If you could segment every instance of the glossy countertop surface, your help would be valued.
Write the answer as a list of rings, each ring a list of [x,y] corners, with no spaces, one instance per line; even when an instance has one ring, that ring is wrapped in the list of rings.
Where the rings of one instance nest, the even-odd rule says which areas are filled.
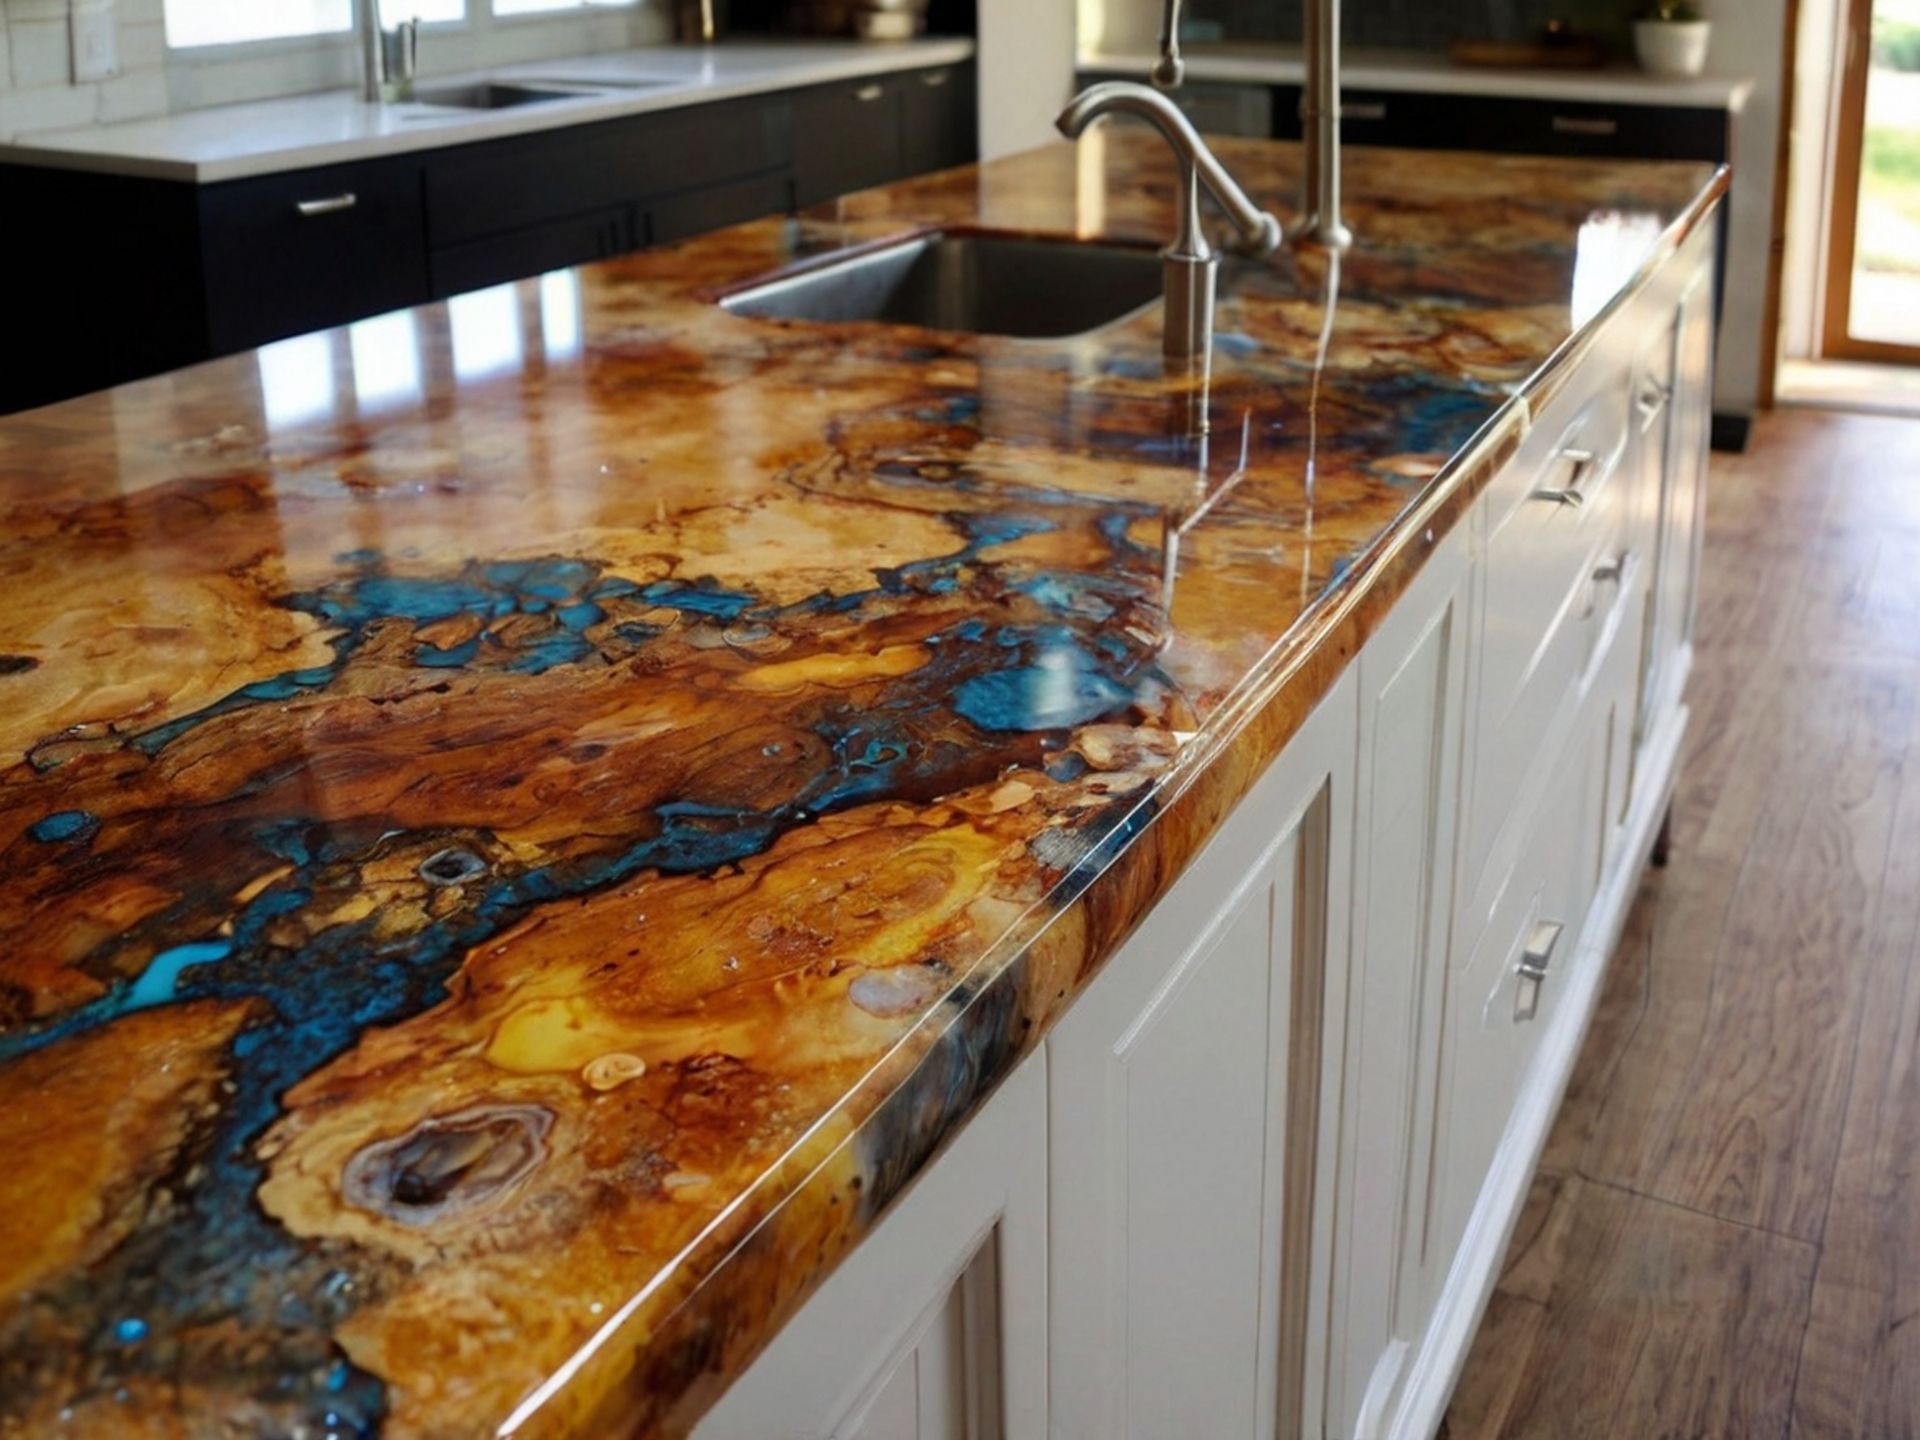
[[[427,92],[483,78],[550,88],[568,98],[478,112],[421,102],[375,104],[349,89],[189,111],[148,119],[28,133],[0,146],[0,161],[180,181],[209,183],[440,148],[789,89],[967,60],[976,50],[972,39],[932,37],[900,42],[793,40],[642,47],[599,55],[511,63],[471,75],[422,76],[418,88]]]
[[[1342,81],[1344,89],[1525,98],[1592,103],[1712,108],[1741,112],[1755,87],[1750,76],[1709,73],[1690,77],[1660,76],[1623,63],[1591,68],[1541,68],[1456,65],[1442,52],[1432,50],[1350,47],[1343,50]],[[1196,44],[1183,47],[1188,78],[1197,82],[1256,84],[1298,84],[1304,82],[1305,64],[1300,46],[1241,43],[1212,45]],[[1121,46],[1084,52],[1078,60],[1081,70],[1147,76],[1157,61],[1157,52]]]
[[[1725,188],[1707,167],[1357,151],[1346,176],[1359,243],[1339,268],[1293,253],[1225,273],[1210,375],[1165,373],[1153,307],[1086,337],[1041,341],[743,319],[710,302],[744,278],[935,223],[1156,244],[1169,230],[1173,169],[1159,142],[1102,127],[1085,140],[380,319],[0,421],[0,1435],[681,1435],[1085,984],[1293,732],[1571,364],[1587,327],[1660,264]],[[1297,146],[1223,141],[1222,158],[1256,196],[1284,210],[1297,189]]]

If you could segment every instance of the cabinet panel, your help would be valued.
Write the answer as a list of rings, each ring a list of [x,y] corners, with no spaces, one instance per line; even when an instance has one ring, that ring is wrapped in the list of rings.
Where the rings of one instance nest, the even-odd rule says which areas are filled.
[[[582,215],[435,250],[430,258],[433,297],[441,298],[623,253],[636,247],[639,240],[632,212],[622,208]]]
[[[1344,681],[1191,868],[1049,1037],[1052,1303],[1051,1370],[1055,1435],[1093,1440],[1292,1436],[1301,1420],[1309,1360],[1309,1255],[1320,1098],[1317,1085],[1329,956],[1339,953],[1346,774],[1352,724],[1351,685]]]
[[[904,112],[902,79],[893,75],[807,89],[793,99],[795,188],[797,204],[803,207],[892,180],[905,172],[902,132]]]
[[[649,207],[651,244],[663,244],[792,208],[792,178],[789,172],[781,171],[719,186],[712,186],[654,200]]]
[[[329,167],[203,187],[198,195],[212,353],[225,353],[427,301],[429,294],[419,163],[402,159]]]
[[[978,158],[977,111],[973,65],[958,65],[914,72],[900,77],[902,92],[902,165],[904,174],[919,174],[969,163]]]
[[[568,127],[510,139],[472,144],[434,153],[428,163],[426,189],[431,242],[436,248],[552,222],[559,217],[635,204],[647,197],[717,183],[787,166],[791,154],[788,105],[784,97],[758,97]]]
[[[1022,1064],[786,1326],[694,1430],[695,1440],[1041,1440],[1046,1434],[1047,1241],[1046,1056],[1037,1053]]]
[[[1447,1257],[1430,1255],[1430,1207],[1439,1134],[1441,1044],[1448,965],[1465,681],[1464,600],[1468,535],[1456,534],[1432,560],[1361,655],[1353,955],[1343,1099],[1333,1366],[1328,1431],[1341,1436],[1378,1435],[1400,1381],[1402,1363],[1420,1332]]]

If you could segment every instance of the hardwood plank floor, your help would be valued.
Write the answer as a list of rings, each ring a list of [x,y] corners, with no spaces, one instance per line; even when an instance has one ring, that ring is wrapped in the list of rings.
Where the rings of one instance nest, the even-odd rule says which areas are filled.
[[[1502,1274],[1442,1429],[1448,1440],[1569,1437],[1879,1440],[1920,1435],[1920,1143],[1920,615],[1920,421],[1798,411],[1764,417],[1747,456],[1714,459],[1691,701],[1694,715],[1678,791],[1672,866],[1645,876]]]

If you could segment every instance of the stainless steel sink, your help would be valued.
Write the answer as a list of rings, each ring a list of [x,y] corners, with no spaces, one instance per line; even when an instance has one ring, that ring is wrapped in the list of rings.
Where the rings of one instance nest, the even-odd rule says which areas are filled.
[[[724,296],[719,304],[736,315],[833,323],[874,322],[909,324],[935,329],[1020,337],[1061,337],[1094,330],[1156,301],[1162,293],[1162,261],[1157,252],[1143,248],[987,234],[934,232],[778,277]]]
[[[496,110],[579,97],[581,92],[538,88],[532,86],[490,81],[483,81],[462,85],[416,89],[413,99],[417,103],[429,106],[475,110]]]

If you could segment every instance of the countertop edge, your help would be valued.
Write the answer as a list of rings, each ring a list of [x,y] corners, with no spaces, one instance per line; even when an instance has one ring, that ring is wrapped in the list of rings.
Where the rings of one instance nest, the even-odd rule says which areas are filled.
[[[1369,62],[1362,52],[1349,56],[1342,68],[1343,86],[1376,90],[1540,99],[1742,111],[1755,85],[1750,77],[1707,75],[1685,79],[1668,79],[1625,69],[1563,70],[1471,68],[1452,65],[1444,55],[1434,54],[1431,64]],[[1184,59],[1189,78],[1203,82],[1300,83],[1306,74],[1303,59],[1285,54],[1227,55],[1189,52]],[[1079,69],[1147,75],[1156,58],[1142,51],[1088,51],[1077,58]]]
[[[468,114],[415,130],[360,138],[342,139],[202,162],[147,152],[68,148],[56,143],[63,138],[96,137],[113,130],[151,127],[187,116],[279,106],[295,107],[344,92],[323,92],[202,109],[117,124],[31,133],[0,145],[0,163],[144,179],[209,184],[442,149],[654,113],[969,60],[977,53],[976,41],[965,37],[927,37],[872,47],[872,53],[796,60],[792,67],[736,78],[585,95],[574,101]],[[429,77],[433,85],[455,85],[475,79],[541,77],[585,56],[518,62],[478,71]]]

